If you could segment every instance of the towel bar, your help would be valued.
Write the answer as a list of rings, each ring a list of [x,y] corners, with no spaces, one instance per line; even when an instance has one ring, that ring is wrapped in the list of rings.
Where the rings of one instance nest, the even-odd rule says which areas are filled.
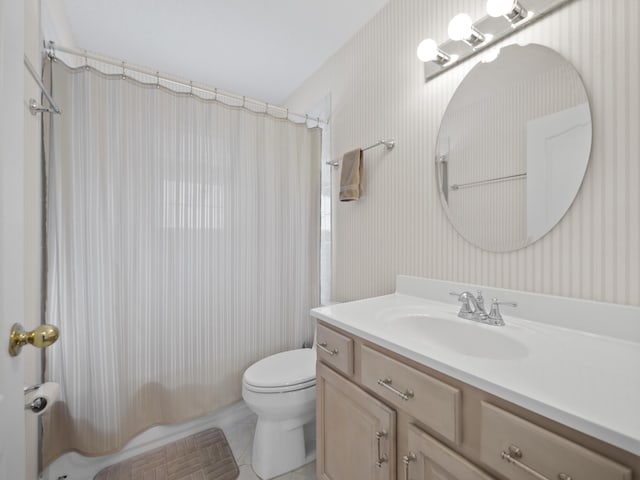
[[[387,140],[380,140],[374,144],[364,148],[361,148],[363,152],[381,145],[383,145],[389,150],[394,149],[396,142],[392,138]],[[336,168],[340,165],[338,161],[327,161],[326,164]]]

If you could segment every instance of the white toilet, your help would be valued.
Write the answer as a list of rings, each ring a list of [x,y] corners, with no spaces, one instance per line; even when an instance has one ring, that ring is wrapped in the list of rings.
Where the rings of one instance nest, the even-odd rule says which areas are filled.
[[[265,480],[270,479],[299,467],[315,459],[315,447],[316,353],[315,349],[297,349],[276,354],[265,358],[250,366],[243,375],[242,396],[249,408],[258,415],[256,430],[253,444],[252,465],[256,474]]]

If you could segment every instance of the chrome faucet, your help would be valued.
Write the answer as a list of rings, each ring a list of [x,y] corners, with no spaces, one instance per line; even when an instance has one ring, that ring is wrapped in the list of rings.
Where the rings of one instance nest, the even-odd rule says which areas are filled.
[[[461,293],[450,292],[450,294],[458,297],[458,301],[462,303],[458,316],[464,319],[476,321],[487,324],[497,326],[503,326],[505,324],[499,309],[499,305],[505,305],[517,307],[517,303],[513,302],[499,302],[497,298],[493,298],[490,311],[488,314],[484,304],[484,298],[481,291],[479,290],[476,298],[471,292],[465,291]]]
[[[487,313],[484,307],[484,299],[481,291],[478,291],[478,295],[477,299],[471,292],[464,291],[461,293],[457,293],[451,292],[450,294],[458,297],[458,301],[462,303],[458,316],[461,318],[472,320],[481,320],[482,317],[486,317]]]

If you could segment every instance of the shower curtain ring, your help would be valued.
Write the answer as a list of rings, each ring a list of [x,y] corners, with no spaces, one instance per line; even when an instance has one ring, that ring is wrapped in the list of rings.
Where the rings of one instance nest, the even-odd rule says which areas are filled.
[[[122,78],[123,80],[126,79],[125,68],[125,62],[123,61],[121,62],[122,68]]]

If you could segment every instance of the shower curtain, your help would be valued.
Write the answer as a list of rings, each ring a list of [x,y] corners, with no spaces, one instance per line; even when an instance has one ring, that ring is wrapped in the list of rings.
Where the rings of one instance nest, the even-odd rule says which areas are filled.
[[[47,353],[46,380],[61,383],[61,399],[44,419],[44,465],[68,450],[97,456],[118,450],[136,434],[153,425],[178,422],[194,418],[241,399],[241,373],[253,362],[274,352],[300,347],[313,336],[309,309],[318,304],[319,270],[320,131],[298,124],[151,85],[88,68],[73,69],[58,61],[52,63],[53,93],[65,112],[53,119],[48,164],[48,255],[47,322],[60,327],[61,338]]]

